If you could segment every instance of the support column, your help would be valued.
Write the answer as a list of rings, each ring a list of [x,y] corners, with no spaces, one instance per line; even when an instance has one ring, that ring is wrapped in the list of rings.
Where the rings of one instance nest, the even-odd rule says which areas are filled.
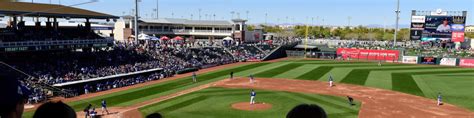
[[[91,24],[88,17],[87,19],[86,17],[85,27],[86,31],[91,31]]]
[[[54,31],[58,31],[59,25],[58,21],[57,23],[57,18],[53,18],[53,27]]]
[[[16,16],[13,16],[13,20],[12,27],[14,30],[17,30],[17,20],[18,20]]]

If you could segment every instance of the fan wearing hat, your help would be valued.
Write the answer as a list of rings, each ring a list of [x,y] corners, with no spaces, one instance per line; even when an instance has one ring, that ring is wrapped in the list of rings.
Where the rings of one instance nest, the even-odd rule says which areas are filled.
[[[21,84],[18,80],[18,79],[14,77],[10,77],[0,74],[0,96],[1,94],[0,101],[0,118],[21,118],[23,113],[24,107],[24,105],[27,101],[30,94],[31,96],[31,91],[26,87],[22,85]]]

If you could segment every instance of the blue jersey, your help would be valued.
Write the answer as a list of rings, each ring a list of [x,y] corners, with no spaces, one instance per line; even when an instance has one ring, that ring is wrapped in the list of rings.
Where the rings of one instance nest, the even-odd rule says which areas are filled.
[[[329,81],[333,81],[333,77],[331,76],[329,76]]]
[[[104,99],[101,104],[103,106],[101,107],[106,107],[106,101]]]
[[[251,96],[256,96],[256,94],[253,90],[251,93]]]
[[[443,97],[439,94],[437,98],[437,99],[441,100],[442,98]]]

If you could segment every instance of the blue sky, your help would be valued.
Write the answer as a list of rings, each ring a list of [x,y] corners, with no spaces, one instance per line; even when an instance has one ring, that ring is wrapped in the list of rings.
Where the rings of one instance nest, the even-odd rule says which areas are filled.
[[[172,17],[173,13],[175,18],[190,18],[193,13],[193,19],[198,19],[198,9],[202,9],[201,15],[204,20],[206,14],[216,14],[216,19],[231,19],[231,11],[239,12],[241,18],[247,18],[246,11],[249,11],[249,19],[250,23],[265,23],[265,13],[268,13],[268,23],[311,23],[311,18],[314,17],[314,24],[321,24],[323,18],[326,25],[348,25],[348,16],[352,17],[351,25],[369,25],[373,24],[384,25],[384,24],[391,25],[395,23],[395,16],[396,0],[159,0],[159,5],[160,17]],[[429,10],[442,9],[452,11],[464,10],[469,12],[468,17],[468,24],[474,24],[474,0],[401,0],[401,24],[409,24],[410,20],[410,14],[411,10]],[[134,5],[132,0],[98,0],[100,1],[92,4],[83,5],[78,7],[110,14],[117,15],[129,14]],[[140,13],[142,17],[150,17],[154,14],[153,10],[156,6],[157,0],[142,0],[141,5]],[[89,1],[90,0],[61,0],[61,4],[67,5]],[[50,0],[34,0],[35,2],[48,3]],[[55,4],[59,3],[59,0],[51,0]],[[318,22],[317,17],[319,17],[319,23]],[[32,1],[30,0],[22,0],[25,1]]]

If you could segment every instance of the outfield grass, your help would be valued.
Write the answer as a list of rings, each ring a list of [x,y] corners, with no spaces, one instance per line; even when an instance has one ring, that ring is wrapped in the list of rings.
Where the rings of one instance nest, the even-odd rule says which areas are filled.
[[[316,104],[324,108],[329,116],[330,117],[357,117],[360,106],[360,102],[356,102],[357,106],[350,106],[345,98],[330,96],[311,94],[307,94],[284,92],[256,90],[257,93],[256,102],[263,102],[268,104],[272,104],[272,109],[261,111],[244,111],[231,108],[231,104],[241,102],[249,102],[249,89],[238,89],[216,88],[209,88],[200,91],[188,94],[172,99],[138,109],[145,116],[157,112],[161,114],[165,117],[176,118],[240,118],[244,117],[249,118],[278,118],[285,117],[287,112],[291,110],[294,106],[305,103],[308,104]]]
[[[474,111],[474,85],[474,69],[466,68],[448,67],[419,65],[391,64],[385,63],[379,67],[377,63],[365,62],[347,62],[316,60],[288,60],[286,61],[271,63],[259,63],[239,66],[198,75],[198,83],[192,83],[191,77],[186,77],[157,84],[139,88],[132,89],[74,102],[66,103],[72,106],[76,110],[80,112],[89,102],[99,106],[102,99],[106,99],[110,107],[117,106],[127,106],[194,87],[223,79],[228,77],[230,72],[234,72],[234,76],[238,76],[245,77],[253,73],[255,77],[263,77],[267,78],[278,77],[285,77],[292,79],[313,80],[326,81],[331,74],[336,82],[367,86],[403,92],[428,98],[435,99],[438,92],[442,92],[445,102],[466,108]],[[231,104],[226,102],[216,102],[221,98],[228,99],[229,102],[244,99],[243,101],[247,101],[248,97],[248,91],[244,90],[220,90],[223,88],[214,88],[196,92],[190,95],[186,95],[170,102],[165,102],[150,106],[141,109],[145,115],[154,112],[159,111],[171,117],[195,115],[195,117],[202,117],[215,114],[216,116],[235,117],[231,115],[241,116],[243,114],[250,114],[242,117],[261,117],[255,112],[249,113],[244,111],[236,112],[232,109],[222,109],[223,112],[216,113],[204,110],[203,112],[191,111],[196,108],[213,105],[219,110],[217,107],[224,108],[221,104]],[[263,96],[269,96],[263,98],[275,98],[275,100],[265,99],[265,102],[271,102],[277,110],[275,111],[270,110],[263,113],[269,116],[281,117],[284,110],[289,110],[278,107],[278,105],[290,105],[294,105],[298,102],[313,102],[321,104],[331,112],[330,116],[337,117],[354,116],[353,111],[347,109],[340,111],[344,105],[332,104],[336,102],[324,96],[314,97],[315,95],[267,91],[259,94]],[[23,116],[31,117],[33,112],[26,112]],[[184,107],[176,107],[175,104],[177,104]],[[276,111],[283,112],[277,115]],[[246,94],[243,96],[239,96],[239,94]],[[229,94],[227,93],[234,93],[238,95]],[[217,99],[214,95],[220,96]],[[230,97],[221,97],[225,95]],[[287,96],[296,96],[294,97],[285,97]],[[283,101],[283,98],[289,100]],[[286,103],[279,103],[282,101]],[[224,114],[231,114],[227,116]]]
[[[328,75],[333,75],[334,80],[337,82],[374,87],[402,92],[432,99],[435,99],[436,94],[441,91],[446,99],[453,98],[445,102],[468,108],[474,112],[474,102],[471,101],[474,97],[473,91],[474,79],[466,76],[455,76],[457,74],[469,74],[474,75],[474,69],[469,68],[449,67],[443,66],[421,65],[395,64],[387,63],[383,63],[382,66],[378,66],[378,63],[366,62],[344,62],[320,60],[286,60],[278,63],[286,64],[286,66],[296,64],[304,66],[313,65],[319,67],[311,68],[313,70],[296,70],[299,69],[308,69],[306,68],[287,68],[284,66],[272,68],[267,71],[262,72],[256,75],[258,77],[263,77],[267,78],[276,77],[289,77],[289,79],[314,80],[327,81]],[[430,78],[423,76],[423,78],[414,79],[413,77],[418,75],[431,75]],[[434,76],[441,74],[454,74],[447,77],[442,77]],[[296,72],[302,71],[306,73],[284,73],[289,71]],[[438,79],[443,78],[453,77],[454,75],[456,79]],[[461,86],[457,86],[459,82],[463,82]]]

